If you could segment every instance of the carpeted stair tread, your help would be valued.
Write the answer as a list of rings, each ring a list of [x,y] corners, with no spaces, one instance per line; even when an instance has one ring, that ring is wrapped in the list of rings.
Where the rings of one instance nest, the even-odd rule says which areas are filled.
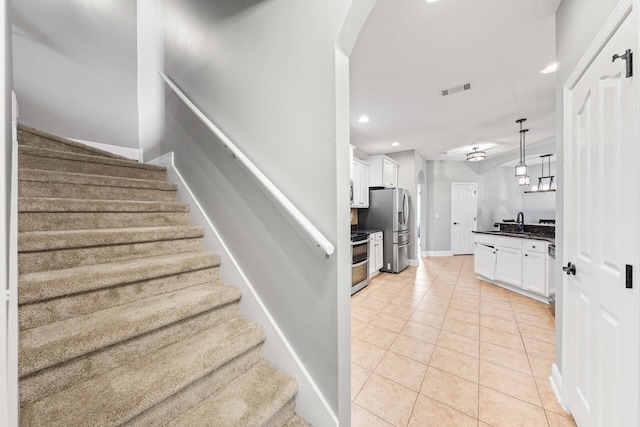
[[[228,305],[200,314],[151,332],[69,361],[63,364],[48,368],[20,378],[20,400],[22,405],[35,402],[69,387],[74,384],[93,378],[141,357],[148,355],[176,342],[186,339],[216,325],[227,321],[239,315],[239,304],[229,304]]]
[[[241,296],[240,289],[221,283],[207,283],[164,294],[48,324],[20,332],[19,374],[23,376],[45,368],[59,364],[74,358],[146,333],[170,324],[233,302],[238,302]]]
[[[37,129],[22,123],[18,123],[17,127],[18,133],[18,143],[24,145],[55,149],[61,151],[67,151],[79,153],[112,158],[130,161],[136,161],[125,157],[83,144],[39,129]]]
[[[26,154],[38,157],[42,157],[52,159],[68,160],[86,163],[92,163],[104,165],[117,166],[135,169],[158,171],[166,171],[166,167],[144,163],[140,163],[135,161],[115,158],[61,151],[51,149],[28,146],[23,145],[19,145],[18,150],[18,154]]]
[[[99,175],[151,180],[166,180],[166,167],[125,160],[60,151],[42,148],[18,145],[18,163],[20,169],[33,169]]]
[[[74,385],[60,392],[32,404],[26,405],[21,409],[21,422],[28,425],[67,426],[104,425],[114,425],[121,424],[150,408],[160,403],[204,376],[214,371],[261,344],[265,338],[264,330],[256,325],[241,317],[236,317],[184,340],[171,344],[150,355],[145,356],[91,379]]]
[[[127,284],[86,292],[20,305],[19,314],[20,331],[50,323],[135,301],[205,283],[219,280],[219,273],[217,267],[211,267],[167,276],[138,281],[132,284]]]
[[[147,258],[61,270],[24,274],[19,277],[18,298],[19,304],[30,303],[57,297],[111,287],[119,285],[201,269],[220,266],[220,258],[210,253],[204,252],[199,252]]]
[[[112,229],[66,230],[25,232],[20,234],[18,240],[18,252],[24,252],[40,251],[113,245],[170,240],[175,240],[191,238],[199,238],[204,236],[204,228],[188,225],[179,226],[153,227],[143,227]]]
[[[293,399],[297,390],[297,384],[293,378],[274,368],[266,362],[262,361],[190,410],[170,423],[173,426],[208,426],[229,427],[262,426],[279,412],[281,408]]]
[[[96,200],[34,197],[20,197],[18,200],[18,213],[37,212],[115,212],[119,213],[142,212],[189,212],[189,205],[180,202],[150,201],[110,200]]]
[[[178,186],[166,181],[167,167],[142,163],[20,124],[18,128],[18,258],[19,276],[18,285],[20,425],[56,426],[117,425],[155,426],[159,425],[218,426],[305,427],[309,425],[295,414],[296,380],[267,364],[263,354],[265,330],[239,315],[241,290],[220,281],[220,258],[203,250],[204,228],[189,225],[189,206],[177,201]]]
[[[79,185],[132,188],[149,189],[153,189],[167,191],[176,191],[177,185],[165,181],[157,180],[150,180],[89,174],[33,169],[21,169],[18,174],[19,181],[26,182],[39,182],[73,184]]]
[[[294,413],[289,420],[285,423],[283,427],[310,427],[312,426],[308,423],[301,417],[298,414]]]
[[[182,253],[202,251],[204,230],[198,227],[180,226],[176,227],[143,227],[132,229],[81,230],[81,233],[74,233],[70,230],[20,233],[18,244],[18,266],[20,274],[58,270],[93,265]]]

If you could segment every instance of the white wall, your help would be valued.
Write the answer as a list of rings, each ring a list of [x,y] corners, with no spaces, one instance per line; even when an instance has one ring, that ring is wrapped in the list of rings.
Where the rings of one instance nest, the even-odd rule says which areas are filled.
[[[17,358],[8,354],[9,336],[7,329],[9,321],[8,306],[5,294],[9,282],[10,248],[9,237],[11,210],[12,140],[12,117],[11,102],[12,80],[11,23],[9,12],[9,4],[6,0],[1,2],[0,9],[0,56],[4,60],[0,70],[0,205],[0,237],[0,291],[2,295],[0,299],[0,354],[0,425],[17,425],[18,396],[17,389],[17,367],[10,361]]]
[[[22,122],[63,136],[138,149],[137,76],[136,37],[136,2],[128,0],[92,1],[61,1],[32,0],[12,2],[14,88],[20,103],[20,117]]]
[[[337,230],[348,228],[348,144],[336,146],[336,39],[348,5],[336,0],[314,3],[277,0],[266,2],[255,0],[236,1],[165,0],[165,72],[216,125],[220,127],[313,223],[338,247],[330,259],[323,255],[240,167],[232,160],[203,127],[170,92],[165,92],[165,128],[161,143],[146,148],[146,157],[151,158],[169,151],[175,151],[177,165],[271,313],[335,412],[348,394],[348,390],[341,390],[338,372],[341,358],[349,355],[349,349],[339,347],[339,336],[350,332],[339,330],[338,316],[339,298],[348,299],[348,234],[338,236]],[[339,416],[348,418],[348,404]]]

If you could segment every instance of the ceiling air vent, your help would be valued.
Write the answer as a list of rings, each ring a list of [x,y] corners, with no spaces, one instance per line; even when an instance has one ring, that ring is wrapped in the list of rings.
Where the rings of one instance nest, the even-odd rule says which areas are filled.
[[[471,89],[471,85],[470,83],[466,83],[466,84],[447,89],[441,90],[441,94],[442,96],[446,96],[459,92],[465,91]]]

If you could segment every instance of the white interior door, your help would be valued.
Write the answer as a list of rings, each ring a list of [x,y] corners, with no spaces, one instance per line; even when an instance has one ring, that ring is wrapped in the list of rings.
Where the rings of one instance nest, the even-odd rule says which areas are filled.
[[[463,254],[473,254],[473,241],[472,232],[477,230],[477,183],[451,183],[451,217],[452,221],[451,228],[451,241],[452,251],[454,255]]]
[[[639,247],[640,196],[638,167],[639,151],[635,123],[636,77],[626,78],[624,60],[611,61],[614,54],[623,54],[628,48],[635,51],[634,18],[632,13],[624,21],[574,86],[565,89],[565,211],[564,216],[566,249],[564,263],[570,262],[575,265],[575,275],[565,276],[565,310],[569,311],[569,321],[562,331],[570,337],[570,409],[579,426],[638,426],[639,378],[639,304],[637,276]],[[629,267],[633,269],[632,289],[627,288],[626,274]]]

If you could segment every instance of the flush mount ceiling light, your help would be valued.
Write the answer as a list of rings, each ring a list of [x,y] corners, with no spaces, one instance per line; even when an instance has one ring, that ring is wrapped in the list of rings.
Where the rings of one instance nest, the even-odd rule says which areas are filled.
[[[368,116],[364,115],[358,118],[358,122],[361,123],[368,123],[370,120]]]
[[[525,157],[525,133],[528,132],[528,129],[522,129],[522,123],[528,119],[522,118],[515,121],[520,124],[520,159],[519,163],[515,166],[515,176],[519,178],[523,178],[527,176],[527,166],[524,161]]]
[[[486,153],[483,151],[478,151],[478,147],[474,147],[474,151],[471,152],[467,154],[466,159],[468,161],[481,161],[486,159]]]
[[[556,63],[555,63],[548,66],[540,71],[541,74],[550,74],[556,72],[558,64]]]
[[[450,156],[458,158],[462,155],[467,153],[475,148],[476,148],[480,151],[485,151],[496,147],[500,144],[494,142],[478,140],[471,144],[455,148],[447,151],[441,152],[442,155]]]
[[[391,146],[395,147],[400,145],[401,144],[397,141],[395,141],[391,143]]]

